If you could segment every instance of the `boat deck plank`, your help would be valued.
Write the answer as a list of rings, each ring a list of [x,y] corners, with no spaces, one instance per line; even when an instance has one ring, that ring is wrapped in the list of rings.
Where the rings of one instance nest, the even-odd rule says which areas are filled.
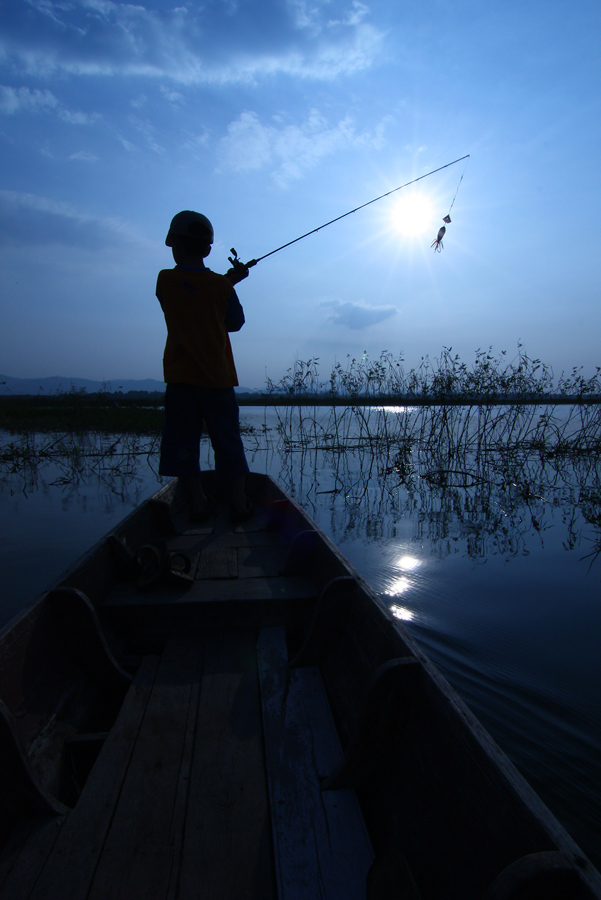
[[[365,900],[368,872],[374,856],[355,792],[349,789],[321,791],[320,780],[331,773],[342,758],[342,752],[319,671],[314,667],[289,670],[284,628],[263,628],[258,643],[258,651],[267,768],[270,796],[279,900],[304,900],[308,897],[326,900]]]
[[[116,900],[151,897],[161,900],[193,900],[203,888],[203,896],[264,900],[276,897],[270,830],[254,631],[238,631],[202,636],[170,638],[155,676],[156,658],[147,657],[74,809],[65,817],[59,832],[56,818],[46,822],[31,837],[0,893],[1,900]]]
[[[189,813],[182,850],[178,897],[182,900],[197,898],[202,884],[202,896],[217,898],[254,898],[266,900],[276,896],[271,846],[267,789],[266,785],[254,632],[228,632],[212,639],[205,657],[189,793]]]
[[[187,732],[193,725],[195,714],[191,701],[195,694],[193,687],[198,683],[202,641],[183,637],[170,639],[163,654],[153,689],[114,811],[110,829],[105,840],[88,896],[89,900],[104,900],[109,897],[118,900],[134,897],[166,897],[174,856],[180,851],[173,838],[183,831],[175,813],[183,813],[182,805],[177,804]]]

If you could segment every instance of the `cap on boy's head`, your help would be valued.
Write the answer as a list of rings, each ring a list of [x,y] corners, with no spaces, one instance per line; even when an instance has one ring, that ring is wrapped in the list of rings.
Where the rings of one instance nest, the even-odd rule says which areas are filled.
[[[165,243],[169,247],[173,247],[173,237],[178,236],[189,237],[203,239],[209,243],[213,243],[214,237],[214,233],[212,225],[206,216],[194,211],[185,210],[180,212],[173,217]]]

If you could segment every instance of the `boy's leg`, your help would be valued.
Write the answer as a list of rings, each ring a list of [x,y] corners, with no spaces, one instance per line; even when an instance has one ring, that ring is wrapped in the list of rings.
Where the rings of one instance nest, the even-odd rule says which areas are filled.
[[[249,470],[240,433],[239,420],[239,409],[233,389],[206,389],[203,407],[205,421],[214,452],[216,475],[223,485],[232,506],[233,514],[241,516],[248,512],[249,504],[245,492],[245,475]]]
[[[159,474],[174,477],[179,477],[183,488],[190,501],[192,515],[204,516],[208,511],[209,505],[200,480],[199,451],[202,432],[202,413],[196,388],[192,385],[180,384],[168,384],[166,388],[165,401],[165,419],[161,447]]]
[[[245,492],[245,476],[242,475],[235,478],[230,479],[228,485],[228,493],[234,514],[240,516],[245,514],[248,510],[248,499]]]

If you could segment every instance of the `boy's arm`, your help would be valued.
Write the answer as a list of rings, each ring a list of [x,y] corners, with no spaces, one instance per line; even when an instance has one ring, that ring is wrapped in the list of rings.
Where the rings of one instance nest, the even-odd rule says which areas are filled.
[[[239,331],[245,323],[245,318],[243,310],[236,292],[232,289],[231,293],[228,298],[225,320],[226,328],[228,332],[232,332]]]

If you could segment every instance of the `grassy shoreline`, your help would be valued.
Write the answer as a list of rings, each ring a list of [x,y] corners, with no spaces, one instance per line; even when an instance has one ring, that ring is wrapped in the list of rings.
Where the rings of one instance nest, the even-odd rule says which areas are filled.
[[[31,397],[0,398],[0,429],[10,432],[29,431],[49,432],[54,431],[96,431],[104,433],[161,434],[163,422],[163,410],[160,406],[155,407],[128,405],[120,406],[62,402],[47,402],[49,398],[43,398],[44,402],[31,402]]]
[[[162,432],[164,413],[162,396],[141,401],[125,401],[121,398],[99,402],[93,394],[74,400],[69,395],[49,397],[16,396],[0,397],[0,428],[9,432],[35,430],[43,432],[59,430],[76,431],[95,431],[106,433],[158,434]],[[440,393],[435,395],[397,394],[381,394],[338,396],[298,392],[294,394],[277,393],[239,396],[238,401],[239,407],[331,407],[446,407],[545,406],[584,406],[601,404],[601,395],[530,394],[516,395],[471,395]]]
[[[596,406],[601,404],[601,366],[587,379],[578,367],[556,379],[551,369],[539,360],[530,359],[519,344],[516,356],[509,360],[505,352],[495,357],[491,349],[478,351],[470,367],[448,348],[443,348],[440,357],[432,361],[425,356],[417,369],[405,370],[402,358],[383,351],[377,359],[369,359],[366,353],[359,359],[349,357],[344,365],[337,363],[324,381],[320,371],[319,359],[297,360],[278,382],[268,379],[264,392],[237,394],[239,406],[282,408],[292,407],[325,408],[349,407],[355,410],[382,407],[455,407],[478,408],[544,406]],[[36,429],[46,431],[57,429],[155,435],[162,430],[164,392],[88,392],[74,388],[68,392],[51,395],[0,395],[0,427],[10,431]]]

